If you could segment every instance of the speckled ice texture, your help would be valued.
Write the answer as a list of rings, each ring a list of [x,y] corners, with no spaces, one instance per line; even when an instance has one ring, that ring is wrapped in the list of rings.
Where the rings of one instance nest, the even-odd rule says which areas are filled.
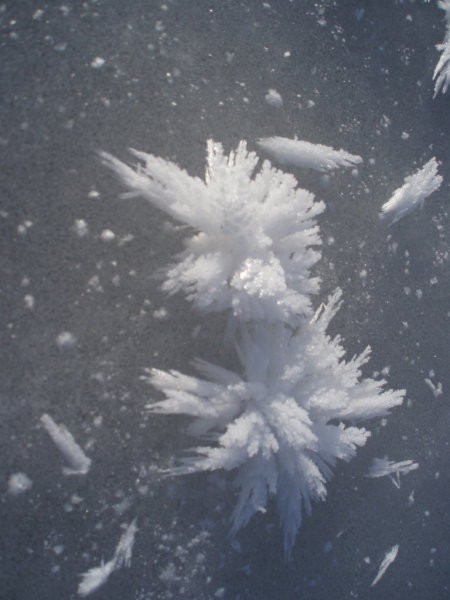
[[[111,559],[127,525],[137,522],[131,567],[115,571],[91,598],[119,600],[239,598],[251,600],[349,598],[432,600],[448,597],[450,413],[449,396],[449,168],[450,95],[439,92],[433,100],[433,73],[446,32],[445,15],[435,2],[299,0],[282,2],[114,0],[43,2],[1,0],[0,147],[1,436],[0,597],[18,600],[76,598],[81,575]],[[179,251],[188,232],[143,201],[120,198],[123,189],[98,160],[99,149],[125,160],[130,146],[177,163],[191,175],[203,177],[206,139],[220,140],[228,153],[244,138],[254,151],[258,139],[279,136],[346,150],[364,159],[357,167],[322,173],[291,168],[299,183],[327,205],[319,220],[323,242],[321,260],[313,269],[323,282],[314,309],[340,286],[345,302],[330,327],[330,334],[341,334],[349,359],[370,344],[373,354],[366,377],[378,370],[393,389],[406,389],[406,402],[387,419],[373,423],[371,439],[351,463],[338,466],[326,499],[304,521],[288,565],[283,558],[283,541],[274,507],[256,517],[230,542],[228,518],[237,499],[229,477],[219,474],[167,479],[158,470],[172,468],[176,457],[193,444],[182,418],[148,414],[144,406],[163,397],[140,380],[146,367],[187,372],[193,356],[235,369],[221,343],[227,318],[213,315],[200,319],[181,295],[165,296],[157,272]],[[428,202],[389,227],[378,217],[382,206],[408,176],[435,156],[444,182]],[[64,426],[91,462],[88,474],[71,477],[63,475],[64,459],[39,420],[45,415]],[[386,478],[365,478],[375,456],[393,461],[413,460],[421,467],[404,477],[399,490]],[[16,496],[7,490],[11,475],[23,472],[33,485]],[[398,556],[375,586],[371,587],[387,551],[399,545]],[[265,101],[270,89],[282,97],[281,107]]]

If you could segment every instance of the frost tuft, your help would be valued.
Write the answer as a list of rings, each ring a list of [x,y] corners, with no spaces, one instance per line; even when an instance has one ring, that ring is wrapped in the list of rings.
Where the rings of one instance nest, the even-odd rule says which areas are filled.
[[[136,518],[127,528],[121,537],[115,551],[112,559],[106,563],[102,562],[99,567],[93,567],[85,573],[81,575],[82,579],[78,588],[78,594],[84,598],[96,590],[105,583],[111,574],[124,566],[129,567],[131,562],[132,551],[135,539],[135,535],[137,531]]]
[[[439,164],[434,157],[422,167],[422,168],[412,175],[406,177],[403,186],[395,190],[392,196],[387,202],[383,204],[381,211],[381,217],[389,217],[391,225],[420,206],[422,207],[425,199],[440,187],[443,179],[437,172]]]
[[[362,162],[362,158],[357,155],[353,155],[343,150],[336,150],[331,147],[319,144],[315,144],[302,140],[273,136],[275,137],[263,138],[258,141],[258,145],[266,152],[274,157],[279,163],[304,168],[308,168],[323,172],[329,171],[341,167],[351,167]]]
[[[377,478],[387,476],[390,478],[395,487],[400,488],[400,474],[407,474],[412,471],[417,469],[419,465],[411,460],[407,460],[398,462],[390,461],[386,458],[381,459],[379,458],[374,458],[367,476],[373,478]]]
[[[438,5],[441,9],[445,11],[446,19],[446,32],[444,40],[442,44],[439,44],[435,47],[442,53],[434,70],[433,79],[435,82],[433,99],[434,99],[441,90],[445,95],[450,85],[450,0],[439,0]]]

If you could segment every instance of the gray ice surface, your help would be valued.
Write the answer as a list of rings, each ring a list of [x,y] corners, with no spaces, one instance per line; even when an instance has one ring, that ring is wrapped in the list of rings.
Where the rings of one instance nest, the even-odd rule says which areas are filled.
[[[75,598],[81,574],[111,557],[125,526],[136,518],[139,526],[130,567],[114,573],[91,598],[119,600],[238,598],[260,600],[378,598],[429,600],[449,598],[450,511],[449,270],[450,95],[433,98],[432,74],[444,34],[443,15],[434,2],[347,0],[246,0],[65,0],[58,1],[6,0],[0,2],[0,226],[1,382],[0,600],[45,600]],[[193,356],[224,362],[221,345],[224,322],[220,318],[199,320],[183,297],[164,298],[153,274],[182,248],[183,231],[142,201],[120,198],[121,187],[96,157],[101,148],[124,159],[129,146],[173,160],[193,174],[203,176],[206,138],[213,137],[230,150],[243,138],[256,150],[256,140],[274,135],[309,140],[363,156],[356,172],[341,171],[326,176],[293,169],[300,183],[326,201],[327,211],[319,220],[325,244],[318,272],[324,281],[317,305],[339,284],[346,302],[332,325],[343,336],[350,355],[372,345],[370,372],[389,366],[389,386],[407,389],[407,402],[385,422],[372,423],[373,437],[352,463],[338,466],[326,500],[304,521],[290,564],[284,563],[281,532],[273,511],[256,517],[233,542],[227,536],[234,495],[231,478],[222,474],[170,480],[157,473],[193,442],[185,435],[183,419],[148,416],[143,407],[156,393],[139,379],[145,367],[187,370]],[[443,186],[424,207],[389,228],[377,217],[382,205],[410,172],[434,156],[442,163]],[[61,470],[61,455],[39,422],[43,413],[64,424],[93,463],[83,477],[65,477]],[[421,465],[396,490],[389,481],[364,478],[374,455],[397,460],[409,457]],[[387,547],[402,547],[395,562],[375,588],[370,587]],[[19,495],[8,494],[8,481],[14,473],[25,473],[34,485]],[[282,96],[283,106],[274,107],[264,99],[271,88]],[[443,392],[434,396],[428,381]]]

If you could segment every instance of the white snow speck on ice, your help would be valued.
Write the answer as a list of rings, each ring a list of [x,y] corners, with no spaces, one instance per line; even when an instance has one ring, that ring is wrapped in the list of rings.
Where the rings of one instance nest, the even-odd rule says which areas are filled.
[[[59,348],[63,348],[68,349],[72,348],[76,345],[77,341],[76,337],[71,332],[67,331],[62,331],[64,332],[59,333],[56,339],[56,343]]]
[[[266,103],[273,107],[277,108],[281,108],[283,106],[283,102],[282,97],[277,91],[273,89],[269,89],[267,94],[265,95],[265,99]]]
[[[106,61],[102,58],[101,57],[97,57],[92,60],[91,65],[92,68],[99,69],[104,65]]]
[[[32,482],[27,475],[21,472],[10,475],[8,483],[8,492],[12,495],[16,496],[28,490],[32,487]]]
[[[88,225],[86,221],[82,219],[76,219],[73,226],[73,230],[80,238],[84,237],[88,234],[89,230]]]
[[[111,241],[115,239],[115,235],[114,232],[109,229],[105,229],[101,232],[100,236],[101,240],[105,242],[107,242]]]

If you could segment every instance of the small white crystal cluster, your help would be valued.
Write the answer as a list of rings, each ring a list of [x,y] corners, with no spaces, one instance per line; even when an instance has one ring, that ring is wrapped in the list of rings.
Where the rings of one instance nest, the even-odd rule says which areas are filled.
[[[325,208],[311,193],[298,187],[295,177],[273,168],[267,160],[260,164],[256,153],[248,151],[245,141],[227,156],[220,145],[209,140],[205,181],[191,176],[165,159],[133,151],[140,163],[134,168],[103,152],[102,159],[132,191],[127,196],[140,195],[178,221],[190,225],[194,231],[174,263],[167,268],[163,288],[171,294],[181,290],[200,312],[229,311],[240,370],[236,373],[199,359],[195,364],[199,378],[172,371],[148,370],[148,380],[166,396],[148,407],[155,413],[188,415],[194,418],[189,432],[203,441],[170,472],[180,474],[221,469],[235,471],[239,493],[231,527],[234,533],[258,511],[265,512],[269,498],[274,496],[284,531],[284,550],[289,557],[301,522],[303,509],[310,514],[312,501],[325,499],[326,484],[338,459],[349,461],[371,434],[358,423],[388,414],[391,408],[402,403],[403,391],[384,390],[385,381],[363,378],[361,370],[369,358],[370,348],[347,361],[339,336],[331,339],[326,329],[339,307],[341,294],[338,289],[314,314],[310,297],[319,291],[319,281],[310,271],[319,258],[320,236],[316,218]]]

